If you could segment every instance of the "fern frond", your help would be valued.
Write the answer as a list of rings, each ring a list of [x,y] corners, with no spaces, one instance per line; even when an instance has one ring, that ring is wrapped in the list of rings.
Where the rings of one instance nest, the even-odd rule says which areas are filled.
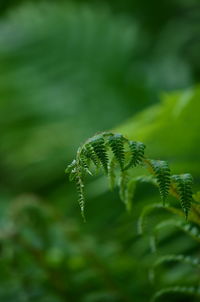
[[[185,224],[180,227],[183,231],[189,235],[194,239],[195,239],[195,240],[200,242],[200,231],[197,227],[192,225],[188,223],[186,224]]]
[[[130,141],[120,134],[115,134],[108,132],[102,132],[104,133],[99,133],[87,140],[83,146],[78,149],[76,158],[67,168],[65,172],[69,174],[70,180],[77,180],[77,173],[78,175],[78,187],[80,198],[80,203],[83,204],[83,194],[80,194],[85,174],[92,174],[90,168],[92,163],[97,168],[102,167],[109,178],[111,188],[115,187],[115,181],[118,177],[118,185],[120,189],[120,196],[122,200],[126,205],[129,210],[134,192],[135,186],[135,182],[140,181],[144,181],[158,185],[161,197],[164,206],[164,204],[169,192],[180,200],[186,218],[191,207],[192,197],[192,192],[191,188],[192,184],[192,179],[191,174],[175,175],[170,178],[170,170],[168,165],[165,161],[157,160],[149,160],[144,157],[144,152],[145,146],[142,142]],[[145,163],[152,175],[147,177],[146,175],[132,178],[128,170],[144,163]],[[172,207],[167,207],[170,211],[181,216],[183,215],[181,211]],[[195,222],[198,221],[198,217],[190,214],[190,219]],[[119,175],[114,171],[118,172],[116,165],[117,162],[120,166],[121,174]],[[143,213],[140,219],[140,230],[142,233],[142,217],[146,215]],[[152,207],[162,207],[157,204]]]
[[[120,134],[114,134],[109,137],[108,142],[114,155],[116,159],[119,163],[121,170],[123,170],[124,163],[125,157],[124,144],[125,140],[123,136]]]
[[[138,221],[138,233],[143,234],[145,219],[152,211],[163,209],[183,217],[185,212],[186,220],[190,211],[192,200],[192,176],[189,174],[176,175],[170,176],[170,170],[167,162],[160,160],[146,159],[144,156],[145,145],[143,143],[128,140],[120,134],[114,134],[107,132],[98,134],[86,141],[84,145],[78,149],[76,159],[67,167],[66,171],[69,175],[71,180],[75,181],[78,193],[78,198],[82,216],[85,222],[84,207],[85,209],[84,186],[83,180],[86,173],[91,175],[90,168],[94,164],[97,168],[102,167],[109,178],[111,190],[114,188],[116,181],[119,187],[120,198],[125,203],[127,210],[130,210],[136,186],[137,181],[151,183],[158,186],[161,198],[163,203],[155,203],[144,207]],[[160,229],[170,225],[174,225],[200,242],[200,233],[198,229],[188,224],[187,225],[177,220],[171,220],[171,222],[167,221],[162,222],[155,227],[153,232],[150,237],[150,244],[152,252],[156,252],[157,246],[157,234]],[[162,264],[168,262],[176,261],[189,264],[200,270],[200,260],[189,256],[179,255],[166,255],[157,259],[150,271],[150,277],[153,282],[154,276],[154,272],[157,267]],[[175,286],[160,290],[154,296],[152,301],[155,301],[166,294],[173,293],[180,293],[200,296],[200,288]],[[150,172],[150,176],[143,175],[136,177],[132,177],[129,169],[141,164],[145,164]],[[183,210],[168,205],[164,206],[169,193],[179,199]],[[190,216],[190,220],[198,223],[199,216],[198,208],[193,205],[193,211]],[[197,200],[200,196],[194,196]],[[194,215],[196,209],[196,217]]]
[[[159,188],[161,198],[164,204],[167,198],[169,193],[170,183],[170,170],[167,162],[166,161],[156,160],[149,160],[149,162],[156,177]]]
[[[129,141],[129,150],[130,148],[131,157],[130,161],[125,168],[125,170],[126,170],[134,166],[140,165],[144,157],[144,151],[146,146],[143,143],[134,141]]]
[[[181,254],[177,255],[173,255],[166,255],[158,257],[156,261],[154,263],[149,272],[150,274],[150,280],[153,281],[155,280],[156,268],[161,265],[166,263],[175,262],[181,263],[183,264],[187,264],[199,270],[200,268],[200,259],[197,258],[192,256],[186,256]]]
[[[102,165],[106,174],[107,174],[108,170],[108,161],[109,161],[107,152],[105,144],[104,138],[99,136],[99,137],[96,138],[96,137],[90,140],[90,144],[91,144],[93,148],[95,153]]]
[[[182,286],[173,286],[175,287],[170,287],[159,290],[153,297],[151,300],[151,302],[154,302],[161,298],[165,295],[168,294],[173,294],[177,293],[178,294],[182,294],[198,296],[199,298],[200,294],[200,287],[196,287],[190,286],[192,287]]]
[[[78,195],[78,200],[80,207],[82,216],[84,221],[85,221],[84,208],[85,204],[84,193],[83,174],[83,170],[87,169],[88,166],[85,166],[85,163],[81,162],[80,163],[80,159],[78,160],[73,160],[71,164],[69,165],[65,171],[65,173],[68,173],[70,181],[75,181]]]
[[[200,242],[200,230],[195,226],[189,223],[184,223],[183,221],[175,219],[167,219],[169,220],[165,220],[157,224],[154,229],[154,235],[156,236],[158,232],[164,228],[174,227],[177,228],[185,233],[191,237],[195,240],[199,242]]]
[[[191,256],[177,255],[164,255],[166,256],[162,256],[157,259],[154,264],[153,266],[154,270],[156,267],[168,262],[179,262],[191,265],[197,268],[200,268],[200,260],[197,258]]]
[[[173,175],[171,178],[172,182],[175,186],[177,189],[180,202],[183,210],[187,219],[189,211],[191,207],[192,195],[192,182],[193,184],[192,176],[189,174],[183,174],[179,175]]]

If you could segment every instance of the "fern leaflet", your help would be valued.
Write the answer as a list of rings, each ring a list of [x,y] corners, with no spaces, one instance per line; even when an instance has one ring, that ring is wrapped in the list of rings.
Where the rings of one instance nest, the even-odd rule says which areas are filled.
[[[181,294],[192,295],[200,297],[200,287],[196,287],[190,286],[192,287],[182,286],[172,286],[174,287],[170,287],[162,289],[155,294],[152,299],[151,302],[154,302],[161,298],[163,296],[167,294],[176,294],[174,293]]]
[[[100,165],[100,163],[98,158],[94,150],[92,145],[89,143],[87,143],[82,150],[83,155],[88,158],[88,160],[92,161],[93,163],[96,167],[97,169]]]
[[[144,153],[145,145],[143,143],[134,141],[129,141],[129,145],[131,156],[130,162],[128,164],[125,168],[126,169],[128,169],[139,164],[141,164],[144,157]]]
[[[189,264],[197,268],[200,268],[200,260],[198,258],[190,257],[192,256],[176,255],[164,255],[166,256],[159,257],[156,261],[153,266],[154,268],[164,263],[169,262],[180,262],[184,263]]]
[[[155,174],[158,184],[161,197],[164,205],[169,193],[170,183],[170,170],[167,162],[159,160],[149,160],[149,162]]]
[[[192,195],[192,176],[189,174],[183,174],[179,175],[173,175],[171,178],[173,183],[176,187],[178,192],[179,199],[183,210],[187,219],[189,211],[191,207]]]
[[[197,227],[192,225],[193,224],[185,223],[183,221],[175,219],[169,219],[167,220],[162,221],[155,226],[154,231],[154,236],[157,236],[157,233],[164,228],[174,227],[177,228],[190,236],[195,240],[199,242],[200,242],[200,231]]]
[[[125,160],[124,143],[125,139],[124,138],[121,134],[117,134],[110,136],[108,142],[114,155],[116,159],[119,163],[121,170],[123,170],[124,160]]]
[[[105,142],[103,137],[99,137],[91,140],[90,142],[95,152],[103,167],[106,174],[107,174],[108,170],[108,157],[106,149]]]
[[[76,184],[78,195],[78,200],[80,207],[81,211],[81,215],[82,215],[84,222],[85,220],[85,216],[84,211],[85,207],[84,192],[84,186],[82,178],[80,171],[77,171],[75,178]]]

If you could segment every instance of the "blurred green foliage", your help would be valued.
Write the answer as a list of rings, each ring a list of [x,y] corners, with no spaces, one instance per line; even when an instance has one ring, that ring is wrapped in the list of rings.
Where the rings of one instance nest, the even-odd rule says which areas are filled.
[[[200,68],[199,61],[200,45],[199,41],[200,13],[198,1],[125,1],[96,2],[88,1],[45,1],[1,1],[0,38],[0,64],[1,68],[0,83],[0,237],[0,301],[14,302],[33,301],[45,302],[70,301],[90,302],[113,301],[149,301],[155,291],[163,287],[178,284],[199,286],[198,271],[186,264],[161,265],[156,270],[154,282],[147,274],[157,256],[149,249],[149,235],[158,222],[172,217],[164,211],[156,211],[146,222],[146,235],[139,237],[136,230],[137,219],[145,205],[158,200],[157,191],[148,184],[137,185],[132,214],[127,214],[119,200],[117,192],[109,193],[103,176],[89,182],[88,188],[87,223],[83,225],[79,212],[75,189],[64,176],[64,170],[81,142],[98,131],[114,129],[131,139],[142,140],[148,147],[148,152],[151,157],[168,160],[174,173],[188,172],[193,174],[195,182],[194,191],[200,190],[199,166],[199,138],[200,134],[199,113],[199,87],[193,88],[200,81]],[[176,227],[171,227],[161,231],[158,247],[159,255],[179,253],[198,257],[198,243]],[[180,295],[173,295],[170,301],[198,301],[198,298],[184,298]]]

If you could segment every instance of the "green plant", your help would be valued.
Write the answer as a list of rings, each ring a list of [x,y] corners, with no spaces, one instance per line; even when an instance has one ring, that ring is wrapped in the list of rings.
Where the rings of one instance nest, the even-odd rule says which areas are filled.
[[[175,196],[179,201],[187,219],[191,207],[192,197],[192,176],[189,174],[171,175],[168,163],[166,161],[150,159],[146,158],[144,154],[145,146],[142,142],[138,142],[129,140],[120,134],[115,134],[108,132],[103,132],[96,135],[89,139],[78,149],[76,157],[66,169],[66,173],[68,173],[71,180],[75,181],[79,197],[79,202],[83,218],[85,219],[84,208],[85,201],[84,192],[84,178],[86,174],[93,175],[94,167],[95,170],[102,169],[109,179],[111,188],[112,188],[116,185],[119,186],[120,192],[120,197],[129,210],[130,208],[130,203],[133,197],[135,185],[136,181],[146,181],[155,184],[159,189],[161,199],[164,206],[169,194]],[[133,177],[129,172],[137,166],[145,167],[150,173],[150,177],[145,175],[138,177]]]
[[[145,182],[150,183],[158,187],[162,203],[152,203],[144,206],[141,214],[138,220],[138,233],[143,235],[144,225],[144,220],[152,211],[164,209],[178,216],[185,216],[186,220],[185,222],[174,219],[163,220],[156,224],[150,236],[150,245],[152,252],[156,255],[156,259],[150,269],[151,281],[154,280],[157,269],[164,263],[175,262],[182,264],[186,264],[199,269],[200,260],[196,257],[192,255],[187,256],[183,254],[170,254],[158,256],[157,251],[157,235],[160,230],[171,226],[176,227],[190,236],[195,240],[199,242],[200,238],[198,228],[190,224],[187,220],[200,225],[199,213],[199,194],[192,195],[192,184],[193,182],[191,174],[171,175],[169,166],[166,161],[147,158],[144,153],[145,145],[141,142],[129,140],[121,134],[114,134],[110,132],[103,132],[95,135],[87,140],[78,150],[75,158],[65,171],[69,176],[70,180],[75,181],[79,197],[79,202],[83,218],[85,221],[84,207],[85,209],[84,182],[85,177],[88,173],[91,176],[101,170],[108,176],[111,189],[118,185],[120,196],[129,211],[137,182]],[[158,289],[152,299],[152,301],[156,301],[169,293],[184,295],[191,295],[195,297],[199,297],[199,286],[185,286],[177,285]],[[180,202],[182,211],[171,202],[166,203],[169,194],[174,197]],[[147,170],[148,174],[139,172],[140,176],[136,176],[132,171],[138,167]]]

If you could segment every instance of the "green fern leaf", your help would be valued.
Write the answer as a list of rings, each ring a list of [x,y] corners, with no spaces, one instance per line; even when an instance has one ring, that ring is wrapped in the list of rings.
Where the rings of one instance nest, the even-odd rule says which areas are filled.
[[[151,302],[154,302],[161,298],[165,295],[170,293],[174,295],[175,293],[180,294],[199,296],[198,297],[200,296],[200,287],[196,287],[190,286],[192,287],[182,286],[172,286],[174,287],[170,287],[162,289],[157,292],[156,293],[151,300]]]
[[[198,258],[190,256],[180,255],[181,254],[177,255],[167,255],[159,257],[155,262],[153,266],[155,270],[156,267],[161,265],[165,263],[172,262],[179,262],[191,265],[192,266],[199,269],[200,267],[200,260]]]
[[[79,159],[81,167],[85,173],[86,172],[88,175],[89,173],[92,177],[92,174],[89,167],[89,159],[83,155],[79,157],[81,158]]]
[[[130,161],[126,167],[124,168],[127,169],[128,169],[134,166],[141,164],[144,157],[144,153],[145,145],[143,143],[134,141],[129,141],[129,148],[131,153],[131,157]]]
[[[101,163],[101,164],[103,167],[106,174],[108,173],[108,163],[109,161],[106,148],[104,138],[99,136],[99,137],[91,139],[90,143],[92,146],[96,155]]]
[[[157,233],[164,228],[174,227],[177,228],[193,238],[195,240],[199,242],[200,242],[200,230],[195,226],[189,223],[184,223],[183,221],[175,219],[167,219],[169,220],[165,220],[157,224],[154,229],[154,236],[157,236]]]
[[[171,254],[173,255],[166,255],[158,257],[150,270],[151,281],[153,281],[155,280],[156,268],[161,265],[166,263],[175,262],[181,263],[183,264],[187,264],[199,270],[200,268],[200,259],[192,256],[186,256],[181,254],[175,255]]]
[[[164,205],[169,193],[170,183],[170,170],[167,162],[159,160],[149,160],[149,162],[154,172],[158,183],[160,195],[163,202]]]
[[[97,169],[100,165],[100,163],[98,158],[94,150],[93,146],[89,143],[85,144],[85,145],[82,151],[82,153],[90,160],[91,160],[96,167]]]
[[[75,179],[76,175],[76,165],[77,163],[75,159],[74,159],[71,164],[70,163],[66,169],[65,168],[65,173],[68,174],[69,174],[69,180],[72,181]]]
[[[187,219],[189,211],[190,211],[192,198],[192,182],[193,184],[192,176],[189,174],[183,174],[179,175],[173,175],[171,178],[173,183],[176,187],[178,192],[180,202],[183,210]]]
[[[157,160],[149,160],[144,157],[144,152],[145,146],[143,143],[128,140],[120,134],[113,134],[109,132],[105,132],[94,135],[96,136],[89,139],[78,149],[76,158],[67,168],[65,172],[69,174],[69,178],[76,181],[79,194],[79,202],[82,208],[84,208],[83,187],[83,177],[86,173],[91,175],[90,168],[93,163],[97,168],[102,167],[108,176],[111,188],[115,186],[116,179],[118,179],[118,183],[120,190],[120,197],[130,211],[131,202],[134,194],[135,186],[135,182],[140,181],[147,182],[158,185],[161,197],[164,206],[164,204],[169,192],[179,198],[182,207],[187,218],[191,206],[192,198],[192,192],[191,188],[192,184],[192,178],[190,174],[176,175],[170,177],[170,170],[168,165],[165,161]],[[142,175],[137,177],[131,178],[131,174],[129,173],[128,168],[145,163],[149,169],[152,175],[150,176]],[[148,212],[155,208],[161,208],[160,204],[151,205],[149,209],[145,208],[139,220],[139,228],[142,233],[143,219]],[[181,211],[171,207],[167,207],[167,209],[174,213],[181,215]],[[116,163],[118,163],[121,171],[120,176],[117,172]]]
[[[121,134],[116,134],[109,137],[108,142],[114,155],[116,159],[119,163],[121,170],[123,170],[124,162],[125,159],[124,144],[125,139],[124,138]]]

